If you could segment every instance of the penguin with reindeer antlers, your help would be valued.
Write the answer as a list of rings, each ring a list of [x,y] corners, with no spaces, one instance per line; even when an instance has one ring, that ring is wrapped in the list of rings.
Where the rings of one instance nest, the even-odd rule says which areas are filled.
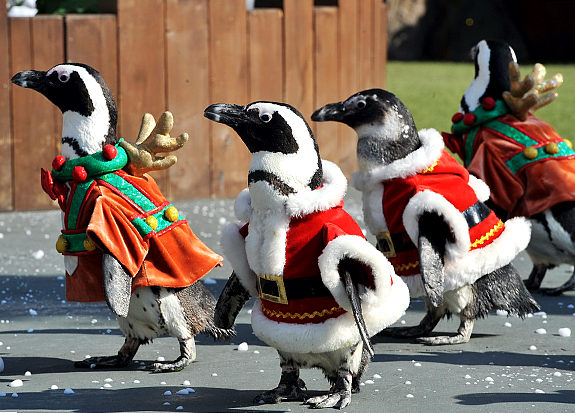
[[[244,290],[256,299],[252,312],[252,327],[257,337],[277,350],[280,356],[281,378],[277,387],[256,397],[255,403],[276,403],[282,400],[301,400],[315,408],[328,407],[344,408],[351,402],[351,394],[358,391],[361,377],[373,352],[369,338],[398,319],[405,312],[409,299],[407,287],[394,273],[390,264],[364,237],[358,225],[343,209],[343,197],[346,191],[346,179],[335,164],[321,159],[316,141],[302,114],[287,104],[260,101],[245,105],[217,104],[209,106],[204,113],[207,118],[229,126],[235,130],[251,153],[247,188],[236,198],[235,211],[242,224],[229,224],[222,237],[223,253],[235,269],[217,303],[215,319],[220,328],[230,328],[237,314],[247,299]],[[300,368],[321,368],[332,385],[330,391],[324,395],[307,399],[304,383],[299,376]]]
[[[113,98],[102,77],[95,69],[83,64],[68,63],[58,65],[46,71],[27,70],[18,73],[11,79],[14,84],[40,92],[60,109],[63,115],[62,154],[54,159],[52,172],[42,170],[42,186],[51,198],[58,201],[63,213],[63,229],[57,243],[57,250],[64,255],[66,274],[66,300],[84,302],[105,301],[117,318],[126,340],[117,355],[90,358],[76,363],[77,367],[111,368],[128,366],[141,344],[145,344],[163,334],[178,338],[181,355],[174,361],[153,363],[146,367],[156,372],[179,371],[196,359],[194,336],[203,331],[217,338],[233,335],[233,330],[218,329],[213,322],[214,298],[199,279],[223,261],[221,257],[213,252],[197,238],[177,209],[164,198],[154,180],[144,172],[168,167],[176,161],[174,156],[162,157],[159,153],[179,148],[188,139],[186,134],[175,139],[168,137],[174,120],[168,112],[164,113],[155,128],[151,115],[145,116],[136,146],[116,138],[117,109]]]
[[[460,111],[453,116],[451,134],[443,133],[446,146],[460,156],[469,172],[484,180],[491,189],[490,205],[501,215],[528,217],[532,227],[532,238],[526,250],[533,263],[533,269],[525,283],[528,289],[551,295],[558,295],[565,291],[575,289],[575,271],[563,285],[555,288],[540,288],[547,270],[561,264],[575,264],[575,152],[570,141],[563,139],[552,126],[532,113],[539,108],[552,102],[558,95],[553,90],[562,84],[563,79],[560,73],[545,81],[545,68],[539,64],[535,65],[532,72],[522,80],[514,51],[505,41],[481,40],[470,51],[475,64],[475,77],[461,98]]]
[[[483,202],[489,197],[489,190],[483,182],[473,177],[445,150],[441,135],[433,129],[417,131],[411,113],[396,96],[386,90],[372,89],[356,93],[344,101],[325,105],[312,114],[313,121],[334,121],[344,123],[353,128],[358,136],[357,153],[360,170],[352,176],[352,184],[362,192],[364,217],[369,230],[376,236],[378,249],[391,261],[396,272],[407,283],[412,297],[424,296],[427,313],[418,326],[389,328],[383,334],[404,337],[418,337],[424,344],[435,345],[464,343],[470,339],[475,319],[486,316],[490,310],[499,309],[521,316],[537,310],[538,306],[524,286],[519,275],[510,262],[528,243],[530,231],[528,223],[522,218],[516,218],[503,223]],[[456,314],[461,319],[457,335],[427,337],[443,317]]]

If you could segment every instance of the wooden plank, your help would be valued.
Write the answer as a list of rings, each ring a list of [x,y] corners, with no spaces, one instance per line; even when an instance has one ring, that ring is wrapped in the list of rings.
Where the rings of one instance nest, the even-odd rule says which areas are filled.
[[[358,43],[359,37],[358,28],[360,23],[359,18],[358,2],[355,0],[339,0],[339,25],[338,29],[339,59],[339,74],[340,96],[338,100],[343,100],[360,90],[359,83],[358,58]],[[357,140],[357,135],[353,129],[345,125],[340,125],[340,167],[347,176],[358,169],[356,152]]]
[[[339,58],[338,51],[338,12],[336,7],[316,7],[314,11],[315,19],[315,103],[315,107],[319,107],[329,102],[340,100],[338,69]],[[321,122],[316,124],[316,136],[322,158],[330,160],[338,164],[340,156],[339,127],[335,122]]]
[[[310,121],[310,117],[314,109],[314,73],[313,69],[314,63],[313,57],[314,53],[314,40],[313,25],[314,21],[313,6],[313,0],[283,0],[284,12],[285,69],[285,88],[284,95],[285,101],[300,110],[311,126],[316,127]]]
[[[117,97],[118,89],[118,67],[117,60],[118,56],[117,45],[117,19],[115,15],[107,14],[91,15],[71,14],[65,17],[66,27],[66,57],[68,62],[78,62],[87,64],[98,70],[105,80],[113,95]]]
[[[387,10],[387,6],[385,2],[381,0],[374,0],[375,4],[376,30],[377,34],[374,47],[375,51],[375,57],[376,79],[381,88],[385,88],[386,84],[387,45],[387,33],[388,29]]]
[[[165,83],[165,37],[164,2],[160,0],[117,0],[118,48],[119,92],[117,96],[119,103],[119,130],[120,134],[130,140],[135,141],[140,125],[143,114],[149,112],[157,118],[166,108]],[[168,176],[166,171],[152,173],[165,195],[169,197]]]
[[[11,76],[9,51],[8,22],[6,11],[6,7],[0,7],[0,56],[3,56],[0,60],[0,153],[4,154],[3,160],[0,164],[0,211],[12,210],[13,206],[12,169],[12,144],[11,121],[10,88],[10,80]]]
[[[250,80],[249,97],[250,101],[260,100],[283,101],[284,54],[283,43],[283,13],[281,9],[259,9],[249,12],[248,17],[249,55]]]
[[[367,89],[377,87],[374,75],[374,51],[373,47],[374,35],[374,4],[373,0],[359,1],[359,26],[358,61],[360,89]]]
[[[209,0],[210,38],[211,45],[210,52],[210,73],[211,101],[240,104],[248,103],[247,26],[247,20],[244,0]],[[226,126],[212,123],[212,195],[219,197],[228,197],[235,196],[241,189],[247,185],[247,170],[249,163],[250,155],[247,149],[233,130]]]
[[[167,108],[174,114],[174,128],[171,133],[174,137],[185,131],[191,136],[189,142],[181,149],[176,152],[179,162],[168,170],[170,178],[170,190],[173,199],[203,198],[210,196],[210,141],[209,137],[210,127],[209,122],[203,116],[203,110],[210,104],[209,77],[209,53],[208,0],[168,0],[166,12]]]
[[[39,178],[38,172],[41,167],[50,168],[52,160],[60,149],[61,125],[61,113],[56,107],[39,94],[33,91],[15,87],[12,94],[14,157],[14,184],[15,190],[14,201],[15,209],[20,210],[47,208],[55,205],[43,192],[38,182]],[[62,16],[39,16],[32,19],[11,19],[11,50],[12,72],[29,69],[45,70],[64,61],[63,20]]]

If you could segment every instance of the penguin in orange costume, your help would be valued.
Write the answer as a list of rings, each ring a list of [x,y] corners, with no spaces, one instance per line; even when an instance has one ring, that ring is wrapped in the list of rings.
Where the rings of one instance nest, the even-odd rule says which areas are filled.
[[[526,250],[533,262],[533,269],[526,283],[528,290],[556,295],[575,288],[575,271],[562,286],[548,289],[539,289],[547,269],[563,263],[575,264],[575,153],[570,142],[562,137],[550,124],[532,114],[537,108],[549,103],[557,97],[557,93],[551,91],[562,84],[562,77],[559,73],[548,80],[544,80],[545,70],[541,64],[535,64],[533,73],[521,81],[514,50],[505,41],[483,40],[471,49],[475,65],[475,77],[461,98],[460,111],[453,116],[451,134],[443,133],[446,146],[460,156],[469,172],[485,181],[491,189],[490,205],[502,216],[521,216],[529,218],[532,226],[532,238]]]
[[[352,391],[358,391],[361,376],[373,354],[369,338],[394,322],[404,313],[409,301],[407,287],[394,273],[388,261],[366,241],[359,226],[343,209],[343,198],[347,186],[346,179],[335,164],[321,159],[316,141],[302,115],[290,105],[270,102],[255,102],[245,106],[216,103],[205,110],[205,117],[233,128],[252,154],[248,176],[248,187],[236,199],[235,212],[242,223],[228,225],[222,237],[223,252],[233,266],[234,272],[218,301],[215,319],[230,325],[245,299],[242,288],[257,298],[252,311],[252,327],[257,337],[278,350],[282,372],[279,386],[256,397],[255,403],[276,403],[282,400],[301,400],[315,407],[334,407],[342,409],[350,403]],[[299,375],[300,368],[321,368],[333,387],[327,394],[308,399],[304,392],[305,386]]]
[[[173,362],[155,363],[147,367],[156,372],[181,370],[196,358],[194,336],[202,331],[217,337],[228,337],[233,331],[218,329],[213,323],[214,298],[199,279],[223,260],[198,239],[174,206],[164,198],[154,180],[148,174],[136,175],[130,174],[129,154],[134,154],[137,148],[125,149],[116,136],[117,111],[113,97],[100,74],[86,64],[59,64],[47,71],[28,70],[17,73],[12,79],[13,84],[38,91],[58,107],[63,115],[62,154],[54,159],[51,172],[42,170],[42,186],[51,198],[57,200],[63,212],[63,229],[57,244],[58,251],[64,255],[66,271],[66,296],[69,301],[91,302],[105,300],[115,315],[126,337],[123,345],[116,356],[92,357],[76,363],[76,367],[124,367],[130,363],[140,346],[161,335],[175,336],[180,344],[180,356]]]

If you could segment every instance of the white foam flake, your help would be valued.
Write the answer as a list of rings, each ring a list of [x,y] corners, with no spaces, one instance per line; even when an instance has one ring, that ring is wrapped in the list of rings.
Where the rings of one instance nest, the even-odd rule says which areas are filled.
[[[185,386],[189,386],[191,384],[189,380],[184,380],[184,382],[182,384]]]
[[[562,337],[570,337],[571,335],[571,329],[566,327],[564,328],[559,328],[558,330],[558,334]]]
[[[64,390],[64,394],[71,395],[69,394],[73,394],[75,393],[73,389],[69,388],[68,388]]]
[[[248,343],[246,342],[242,342],[238,347],[238,351],[248,351]]]
[[[412,365],[416,367],[421,367],[422,366],[421,363],[417,362]]]
[[[111,378],[106,378],[104,381],[104,382],[109,383],[113,382],[114,380]]]
[[[33,374],[29,371],[26,371],[24,375],[26,376],[30,376]]]
[[[502,310],[498,309],[497,311],[496,309],[496,315],[501,316],[508,316],[508,311],[504,310]]]
[[[59,387],[56,385],[51,385],[50,388],[52,390],[58,390]]]
[[[374,381],[370,379],[369,379],[364,382],[367,384],[374,384]]]
[[[43,250],[37,250],[32,253],[32,257],[37,260],[42,260],[40,259],[44,258],[45,254]]]
[[[486,382],[493,383],[494,381],[495,380],[491,377],[489,376],[484,379]]]
[[[216,373],[212,373],[212,375],[211,373],[212,377],[216,377],[219,375]]]
[[[15,392],[11,394],[11,397],[16,398],[20,397],[19,396],[18,393]]]
[[[529,348],[529,350],[533,350],[531,351],[537,350],[537,347],[535,345],[531,345]]]
[[[561,377],[562,375],[562,373],[558,371],[555,371],[553,374],[554,377]]]
[[[414,398],[414,395],[412,394],[408,394],[407,393],[406,398]]]
[[[177,405],[176,410],[183,410],[183,406],[178,406]]]
[[[165,357],[162,356],[158,356],[156,360],[156,361],[161,362],[165,361]]]
[[[15,379],[17,380],[13,380],[10,384],[10,387],[19,387],[23,386],[23,381],[19,379]]]
[[[140,383],[140,380],[137,380],[137,379],[133,381],[133,383],[138,384]]]
[[[405,382],[406,385],[411,385],[412,383],[412,382],[408,380],[406,381]]]
[[[542,328],[538,328],[540,329],[536,329],[535,332],[536,334],[540,334],[543,335],[547,333],[546,329]]]
[[[375,379],[380,379],[382,376],[376,373],[376,375],[375,373],[372,377]]]
[[[31,316],[37,316],[38,314],[38,312],[37,311],[33,309],[29,309],[28,311]]]
[[[177,395],[188,395],[189,393],[190,392],[186,389],[181,389],[176,392]]]
[[[171,396],[172,394],[172,392],[168,390],[164,392],[163,395],[166,396]]]
[[[544,391],[540,389],[535,389],[535,393],[540,394],[545,394],[545,391]]]
[[[509,322],[505,322],[504,325],[506,327],[510,327],[508,328],[512,327],[512,324]]]

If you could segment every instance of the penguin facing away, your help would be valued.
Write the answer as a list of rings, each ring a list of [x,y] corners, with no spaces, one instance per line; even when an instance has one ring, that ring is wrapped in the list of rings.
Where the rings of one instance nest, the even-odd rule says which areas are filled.
[[[42,186],[53,199],[58,199],[63,212],[63,230],[56,247],[64,256],[66,271],[66,294],[69,301],[105,301],[116,316],[126,340],[116,356],[94,357],[75,363],[76,367],[110,368],[128,366],[140,346],[161,335],[169,335],[177,338],[180,344],[180,355],[175,361],[153,363],[146,367],[156,372],[181,370],[196,358],[194,335],[203,331],[217,338],[230,336],[233,332],[216,328],[213,322],[215,299],[199,279],[221,262],[222,258],[210,250],[194,235],[186,221],[163,196],[150,175],[133,176],[122,169],[130,166],[127,153],[119,143],[116,134],[117,112],[113,97],[102,77],[96,70],[84,64],[67,63],[58,65],[47,71],[28,70],[17,73],[12,79],[13,84],[35,90],[45,96],[63,112],[62,155],[55,158],[52,172],[43,171]]]
[[[281,378],[278,386],[257,396],[254,403],[276,403],[282,400],[301,400],[314,407],[330,407],[343,408],[351,402],[351,393],[359,391],[359,382],[373,352],[369,338],[398,319],[407,307],[409,299],[407,287],[394,273],[388,261],[366,241],[358,225],[342,208],[347,181],[336,165],[321,159],[316,141],[302,114],[287,104],[259,101],[247,105],[215,104],[206,108],[204,114],[208,119],[233,127],[251,153],[247,188],[236,198],[235,211],[241,223],[228,225],[222,236],[222,248],[234,271],[217,303],[215,318],[229,327],[246,299],[241,291],[245,288],[256,300],[252,312],[252,327],[256,336],[277,350],[280,356]],[[333,387],[327,394],[308,399],[304,392],[305,384],[299,377],[300,368],[315,368],[322,370]]]
[[[390,260],[396,272],[409,286],[411,297],[424,296],[427,313],[418,326],[386,329],[382,334],[404,337],[418,337],[421,342],[432,345],[465,343],[470,339],[475,319],[486,316],[490,310],[501,309],[522,316],[537,310],[537,305],[525,288],[517,272],[510,262],[526,245],[529,239],[529,226],[522,217],[503,222],[483,203],[490,192],[484,183],[468,174],[444,149],[441,135],[433,129],[417,131],[411,113],[396,96],[386,90],[372,89],[356,93],[344,101],[325,105],[312,114],[313,121],[337,121],[352,127],[358,135],[357,155],[360,171],[352,175],[352,185],[362,192],[364,217],[369,230],[376,236],[378,249]],[[423,337],[430,334],[441,318],[455,313],[461,320],[457,335],[452,336]]]
[[[558,94],[547,92],[562,84],[562,75],[555,75],[551,80],[542,82],[529,91],[524,89],[518,92],[519,105],[516,109],[511,102],[513,69],[519,74],[515,53],[507,42],[481,39],[470,51],[475,64],[475,77],[461,99],[460,112],[453,117],[452,134],[443,133],[446,145],[464,160],[466,168],[473,174],[485,181],[491,189],[489,204],[501,216],[524,216],[531,222],[532,236],[527,251],[533,263],[533,269],[525,283],[529,290],[555,295],[575,288],[575,271],[561,287],[548,289],[539,289],[547,270],[563,263],[575,265],[575,155],[570,142],[562,138],[551,125],[530,113],[539,107],[552,101]],[[541,64],[536,66],[542,77],[546,74]],[[530,80],[538,76],[534,72]]]

